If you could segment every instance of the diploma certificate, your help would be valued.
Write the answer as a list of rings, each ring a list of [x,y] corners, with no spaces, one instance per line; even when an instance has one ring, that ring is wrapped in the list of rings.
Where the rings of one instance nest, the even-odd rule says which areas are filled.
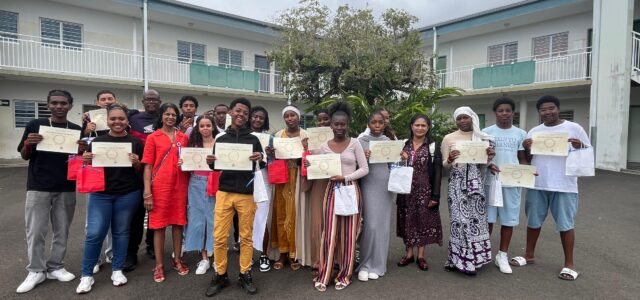
[[[231,125],[232,121],[232,117],[228,114],[226,116],[224,128],[225,130]]]
[[[569,146],[568,138],[569,139],[568,133],[533,133],[532,137],[531,154],[536,155],[564,156],[568,156]]]
[[[275,155],[276,159],[294,159],[301,158],[303,153],[304,149],[302,145],[300,137],[290,138],[282,138],[274,137],[273,142],[273,146],[275,149]]]
[[[97,167],[131,167],[132,163],[129,158],[129,154],[132,153],[132,144],[130,143],[95,142],[91,144],[91,149],[94,156],[92,160],[92,166]]]
[[[40,126],[38,133],[43,136],[43,140],[37,144],[37,151],[57,152],[59,153],[78,154],[78,146],[77,142],[80,138],[81,134],[80,130],[67,129],[63,128],[44,126]]]
[[[369,160],[370,163],[385,163],[396,162],[401,161],[401,156],[402,150],[404,146],[404,141],[370,141],[369,149],[371,153]]]
[[[253,171],[253,163],[249,158],[253,152],[253,145],[249,144],[218,143],[215,143],[215,169],[220,170]]]
[[[107,110],[105,109],[98,109],[96,110],[92,110],[88,112],[91,122],[95,123],[96,125],[96,131],[102,131],[107,130],[109,129],[107,125]]]
[[[536,167],[528,165],[521,165],[507,164],[499,167],[501,172],[499,174],[499,179],[503,186],[534,188],[535,186],[535,179]]]
[[[206,161],[206,157],[213,154],[212,149],[208,148],[185,147],[181,149],[180,157],[182,160],[181,171],[212,171]]]
[[[254,133],[250,133],[255,136],[259,139],[263,151],[264,152],[266,148],[267,146],[268,148],[271,136],[272,135],[265,133]]]
[[[466,163],[483,164],[487,164],[488,160],[487,149],[489,147],[489,143],[486,141],[459,141],[454,144],[454,149],[460,151],[460,156],[456,157],[455,163]]]
[[[309,155],[305,157],[309,161],[310,165],[307,169],[307,179],[311,180],[316,179],[320,179],[329,178],[333,176],[337,176],[342,175],[340,154],[321,154],[317,155]]]
[[[306,129],[308,136],[308,150],[315,150],[319,149],[322,144],[334,138],[333,131],[330,127],[316,127],[314,128],[308,128]]]

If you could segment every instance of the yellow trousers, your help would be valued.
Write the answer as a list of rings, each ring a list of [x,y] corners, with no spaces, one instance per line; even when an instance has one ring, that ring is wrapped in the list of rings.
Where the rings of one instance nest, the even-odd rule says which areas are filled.
[[[253,199],[253,195],[242,194],[219,191],[216,194],[216,202],[214,216],[214,261],[216,268],[218,274],[225,274],[227,270],[227,261],[228,241],[230,229],[234,214],[238,212],[240,245],[240,254],[239,258],[240,270],[243,274],[250,270],[253,253],[253,243],[252,238],[254,217],[256,209],[256,205]]]

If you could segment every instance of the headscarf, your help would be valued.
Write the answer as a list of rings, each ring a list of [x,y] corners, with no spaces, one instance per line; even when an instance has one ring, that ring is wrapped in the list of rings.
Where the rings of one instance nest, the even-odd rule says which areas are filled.
[[[453,112],[453,117],[455,121],[459,115],[466,115],[472,118],[472,130],[473,132],[472,137],[472,141],[493,140],[492,136],[482,132],[479,126],[479,117],[469,106],[463,106],[458,108]]]
[[[287,111],[292,111],[298,115],[299,118],[301,114],[301,113],[299,109],[294,106],[290,105],[289,105],[285,107],[284,107],[282,111],[282,114],[283,118],[285,114]]]

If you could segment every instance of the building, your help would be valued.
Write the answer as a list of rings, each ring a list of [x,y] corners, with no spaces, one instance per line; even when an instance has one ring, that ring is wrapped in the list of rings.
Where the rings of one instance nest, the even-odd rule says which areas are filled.
[[[580,123],[590,135],[596,151],[596,167],[616,171],[640,166],[640,33],[640,4],[633,0],[606,0],[581,0],[540,0],[525,1],[419,29],[423,37],[426,54],[434,57],[439,85],[464,88],[464,95],[442,101],[442,111],[452,112],[458,106],[469,105],[478,113],[482,124],[488,126],[495,123],[491,104],[500,96],[512,97],[517,103],[515,123],[526,131],[540,123],[534,102],[542,95],[550,94],[561,98],[561,117]]]
[[[275,25],[169,0],[146,1],[136,0],[87,1],[81,0],[32,0],[28,1],[2,0],[0,5],[0,124],[7,129],[0,132],[0,159],[18,158],[17,145],[27,122],[32,119],[49,115],[46,104],[46,93],[52,89],[65,89],[70,91],[76,100],[69,116],[71,121],[80,123],[82,111],[92,110],[97,91],[104,89],[113,90],[120,101],[134,108],[141,107],[141,95],[145,86],[158,90],[164,102],[178,102],[181,96],[188,94],[196,96],[200,103],[200,114],[219,103],[227,103],[240,96],[250,99],[254,105],[262,105],[277,117],[286,100],[275,66],[268,62],[265,55],[279,35],[279,28]],[[272,128],[283,128],[282,118],[274,117]],[[144,30],[145,14],[148,31]]]

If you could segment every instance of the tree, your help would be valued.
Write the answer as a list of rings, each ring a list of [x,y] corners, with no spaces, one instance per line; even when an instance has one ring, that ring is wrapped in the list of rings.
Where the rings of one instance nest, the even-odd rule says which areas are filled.
[[[396,92],[408,92],[425,85],[425,58],[422,51],[419,33],[411,29],[417,18],[402,10],[389,9],[383,13],[380,20],[375,19],[370,9],[355,9],[348,6],[340,6],[332,18],[330,10],[325,6],[321,6],[317,0],[302,0],[299,6],[285,11],[275,21],[282,26],[281,39],[268,54],[269,58],[283,74],[283,84],[291,100],[316,104],[330,97],[343,97],[347,95],[359,95],[371,105],[379,98],[393,97]]]

